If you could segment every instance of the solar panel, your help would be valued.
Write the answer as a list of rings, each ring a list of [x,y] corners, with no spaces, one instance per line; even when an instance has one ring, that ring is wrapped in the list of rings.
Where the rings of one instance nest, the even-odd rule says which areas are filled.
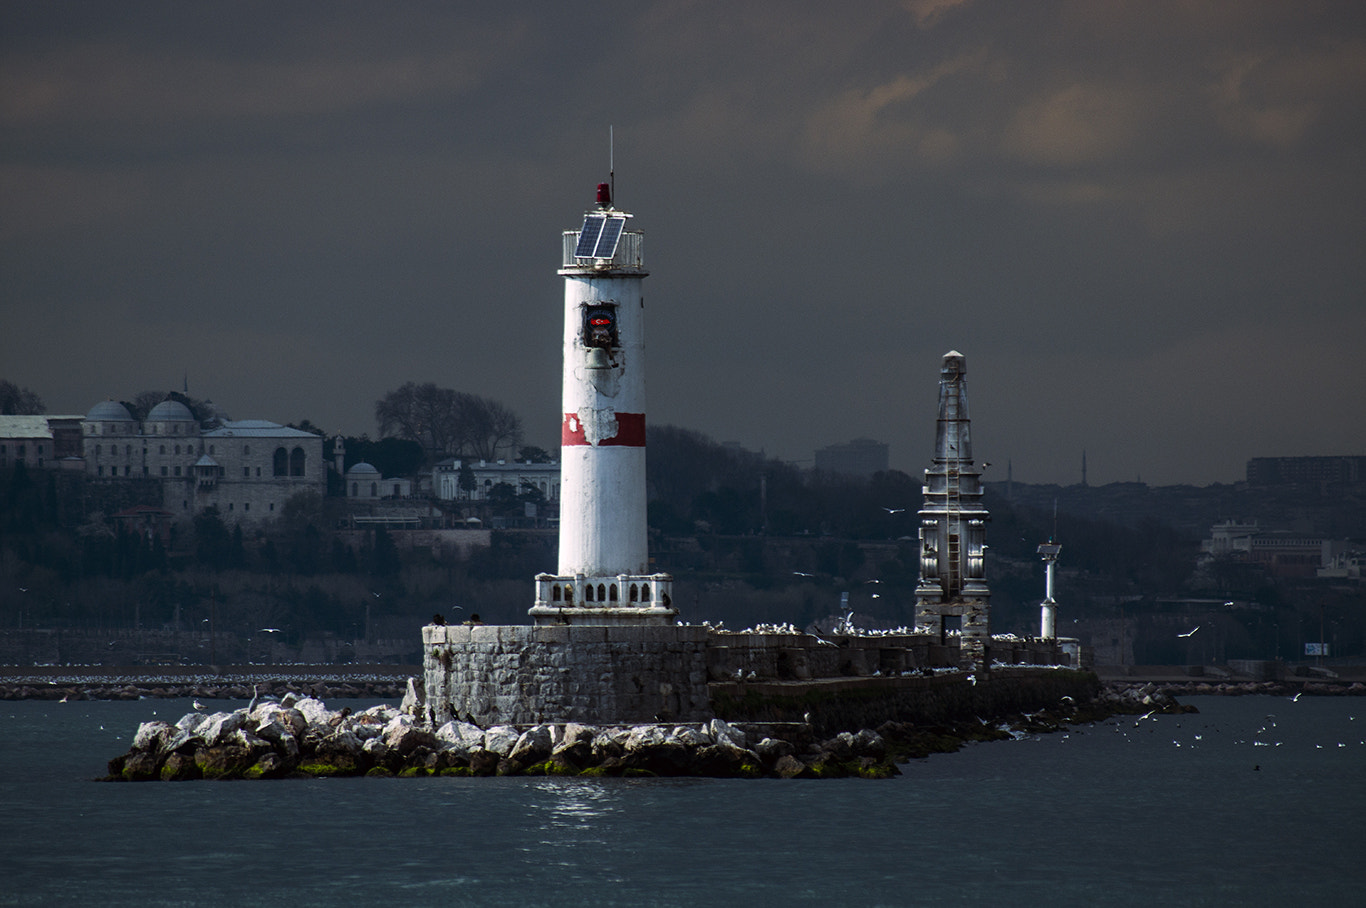
[[[604,215],[587,215],[580,232],[575,252],[575,257],[594,257],[594,251],[598,244],[606,219]]]
[[[607,219],[593,254],[595,258],[611,258],[614,254],[625,224],[625,218],[617,217],[612,217]]]

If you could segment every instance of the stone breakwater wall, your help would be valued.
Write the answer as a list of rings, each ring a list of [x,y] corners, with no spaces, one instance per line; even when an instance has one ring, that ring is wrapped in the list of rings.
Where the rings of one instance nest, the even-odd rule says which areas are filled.
[[[1209,682],[1205,681],[1132,681],[1110,680],[1105,683],[1106,688],[1117,692],[1138,691],[1158,691],[1167,696],[1233,696],[1256,695],[1286,697],[1293,697],[1300,694],[1311,696],[1366,696],[1366,685],[1359,681],[1242,681]]]
[[[428,721],[438,725],[454,718],[483,727],[503,724],[520,725],[550,722],[695,722],[711,718],[707,677],[708,630],[704,627],[594,626],[428,626],[423,628],[425,697]]]
[[[876,727],[881,722],[908,716],[936,722],[980,712],[1037,708],[1066,695],[1088,699],[1095,693],[1094,675],[1063,670],[1003,669],[984,674],[979,685],[964,682],[961,672],[927,678],[931,666],[956,665],[958,649],[919,635],[817,637],[806,634],[727,633],[700,626],[431,626],[423,628],[425,718],[435,725],[454,719],[485,727],[498,724],[699,722],[718,716],[739,721],[807,722],[813,713],[823,726],[838,731]],[[1067,658],[1055,646],[1022,643],[1011,656],[1053,665]]]
[[[959,646],[939,644],[932,635],[905,634],[816,636],[808,634],[760,633],[713,631],[708,636],[708,679],[714,683],[735,680],[781,681],[907,675],[927,668],[959,665]],[[1067,664],[1069,656],[1054,642],[994,639],[991,648],[992,660],[1005,664],[1046,665]]]
[[[1057,708],[1061,703],[1081,706],[1091,703],[1100,693],[1100,683],[1093,673],[1066,669],[998,668],[986,674],[947,673],[923,676],[844,678],[785,682],[737,681],[712,683],[711,694],[716,715],[731,722],[807,722],[817,735],[879,727],[888,722],[907,722],[925,726],[948,726],[965,721],[994,720],[1000,717]]]
[[[0,667],[0,700],[130,700],[148,698],[249,699],[255,694],[282,697],[289,694],[322,698],[399,698],[405,694],[408,679],[417,672],[414,666],[284,666],[110,667],[73,665],[69,666]]]

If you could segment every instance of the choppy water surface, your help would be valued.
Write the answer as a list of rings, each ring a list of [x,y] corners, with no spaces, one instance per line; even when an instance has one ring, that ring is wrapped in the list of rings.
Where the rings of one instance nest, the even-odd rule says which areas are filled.
[[[188,701],[0,702],[0,905],[292,905],[374,904],[515,906],[836,905],[1209,905],[1360,904],[1366,843],[1366,699],[1190,697],[1200,714],[1122,720],[1037,738],[987,744],[901,766],[904,775],[891,781],[471,779],[357,779],[121,784],[95,784],[109,758],[125,751],[139,722],[158,717],[172,722],[190,709]]]

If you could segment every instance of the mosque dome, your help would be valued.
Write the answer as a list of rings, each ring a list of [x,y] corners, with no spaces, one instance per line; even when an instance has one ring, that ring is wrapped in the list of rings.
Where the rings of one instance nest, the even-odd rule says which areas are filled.
[[[194,421],[194,415],[185,404],[173,399],[163,401],[152,408],[147,417],[148,421]]]
[[[358,462],[345,472],[349,475],[356,474],[360,475],[369,474],[379,475],[379,471],[372,465],[367,462]]]
[[[86,417],[90,421],[132,421],[132,417],[128,410],[120,403],[111,400],[107,400],[96,404],[91,408]]]

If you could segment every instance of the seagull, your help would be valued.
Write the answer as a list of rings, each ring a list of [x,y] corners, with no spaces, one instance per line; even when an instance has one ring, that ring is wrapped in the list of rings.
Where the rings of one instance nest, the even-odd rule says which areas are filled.
[[[1200,626],[1196,626],[1196,627],[1187,632],[1178,634],[1178,637],[1187,638],[1191,637],[1196,631],[1198,631]]]
[[[871,579],[863,582],[866,584],[880,584],[882,581],[879,579]]]
[[[258,632],[265,633],[281,633],[282,631],[277,628],[261,628]]]
[[[247,712],[250,713],[254,711],[258,703],[259,696],[258,685],[253,683],[253,696],[247,708]]]
[[[372,592],[372,597],[373,595],[376,599],[381,598],[381,594],[377,592]]]
[[[191,702],[193,707],[196,711],[202,711],[206,708],[199,700],[196,699]]]
[[[815,575],[799,571],[793,571],[792,573],[797,576],[806,577],[812,577]]]
[[[883,510],[887,512],[890,516],[891,515],[904,512],[905,508],[898,508],[894,509],[883,506]]]

